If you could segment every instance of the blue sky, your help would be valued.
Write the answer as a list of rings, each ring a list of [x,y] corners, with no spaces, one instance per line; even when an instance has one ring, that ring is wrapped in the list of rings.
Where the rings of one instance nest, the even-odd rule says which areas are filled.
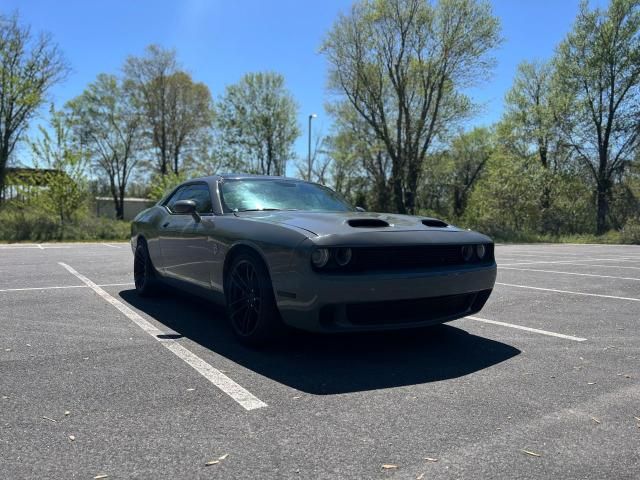
[[[347,11],[352,2],[345,0],[126,0],[0,0],[0,10],[3,14],[18,11],[23,22],[29,23],[34,31],[48,31],[54,36],[74,69],[65,83],[56,87],[52,93],[57,107],[77,95],[100,73],[118,73],[126,56],[142,54],[145,46],[155,43],[177,50],[180,61],[196,80],[206,83],[215,97],[219,96],[226,85],[236,82],[245,72],[270,70],[282,73],[300,106],[300,127],[305,133],[298,141],[296,150],[301,158],[306,157],[306,121],[308,114],[314,112],[318,114],[313,126],[327,133],[331,123],[322,108],[329,95],[326,90],[326,62],[317,50],[339,11]],[[473,98],[483,105],[481,113],[473,120],[472,125],[488,125],[500,118],[504,95],[511,85],[516,66],[524,60],[549,58],[557,45],[570,29],[578,10],[579,0],[494,0],[494,12],[501,20],[504,43],[496,53],[497,67],[491,81],[473,90]],[[606,0],[591,0],[591,5],[606,5]]]

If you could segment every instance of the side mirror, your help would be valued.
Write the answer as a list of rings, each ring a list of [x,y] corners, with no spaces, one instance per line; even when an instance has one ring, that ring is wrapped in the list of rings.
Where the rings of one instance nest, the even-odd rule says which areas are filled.
[[[200,216],[196,210],[196,205],[195,201],[191,200],[179,200],[173,204],[172,208],[173,212],[177,214],[192,215],[196,221],[200,221]]]
[[[363,207],[357,206],[355,208],[356,211],[361,212],[366,212],[366,211]]]

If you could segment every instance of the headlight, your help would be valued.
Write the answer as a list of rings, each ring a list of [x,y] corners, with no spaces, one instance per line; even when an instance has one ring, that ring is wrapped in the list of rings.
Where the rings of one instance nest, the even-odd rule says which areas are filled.
[[[480,244],[476,246],[476,253],[478,257],[480,260],[484,259],[486,253],[486,249],[485,245],[481,244]]]
[[[473,246],[469,245],[466,245],[462,247],[462,254],[464,261],[469,261],[472,259],[473,255],[473,250],[474,252]]]
[[[312,264],[317,268],[321,268],[325,266],[329,259],[329,250],[324,248],[320,248],[313,251],[311,257]]]
[[[352,255],[352,250],[349,248],[339,248],[334,252],[334,257],[337,264],[342,267],[347,265],[351,261]]]

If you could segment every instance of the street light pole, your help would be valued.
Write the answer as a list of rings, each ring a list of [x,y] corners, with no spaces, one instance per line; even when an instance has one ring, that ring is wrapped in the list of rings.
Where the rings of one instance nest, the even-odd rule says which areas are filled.
[[[312,119],[317,117],[318,116],[314,113],[313,113],[309,115],[308,120],[308,164],[307,181],[311,181],[312,166],[311,157],[311,127]]]

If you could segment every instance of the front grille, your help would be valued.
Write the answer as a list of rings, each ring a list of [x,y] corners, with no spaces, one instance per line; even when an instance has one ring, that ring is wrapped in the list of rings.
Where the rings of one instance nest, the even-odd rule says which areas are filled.
[[[353,258],[348,268],[340,270],[363,271],[375,270],[412,269],[421,269],[433,267],[491,264],[493,260],[493,244],[487,244],[485,258],[481,261],[475,256],[469,261],[464,260],[462,252],[462,245],[429,245],[394,247],[366,247],[353,249]]]
[[[390,326],[415,323],[430,324],[435,324],[453,320],[480,311],[491,294],[491,289],[453,295],[426,298],[343,304],[326,305],[321,308],[319,317],[322,324],[327,326],[347,323],[356,326]]]

